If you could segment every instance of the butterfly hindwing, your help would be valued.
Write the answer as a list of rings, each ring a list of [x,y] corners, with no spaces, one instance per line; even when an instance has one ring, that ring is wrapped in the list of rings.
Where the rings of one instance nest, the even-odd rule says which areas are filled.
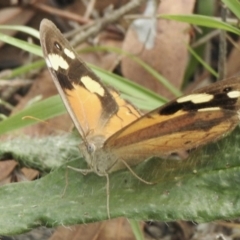
[[[129,164],[137,162],[152,156],[167,157],[178,154],[178,151],[188,151],[195,148],[217,140],[222,137],[225,133],[230,131],[235,128],[239,121],[239,109],[240,85],[235,78],[218,82],[208,87],[200,89],[189,95],[184,96],[172,101],[165,105],[143,116],[115,134],[106,141],[104,147],[107,151],[109,148],[114,154],[119,155]]]

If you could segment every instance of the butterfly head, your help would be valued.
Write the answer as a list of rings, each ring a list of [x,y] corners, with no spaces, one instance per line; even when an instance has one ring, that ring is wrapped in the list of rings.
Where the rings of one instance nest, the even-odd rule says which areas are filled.
[[[110,154],[102,148],[105,141],[106,140],[104,136],[100,135],[93,135],[87,137],[87,141],[82,142],[80,146],[80,150],[82,153],[84,158],[87,162],[90,168],[94,170],[97,174],[101,176],[106,174],[105,173],[107,172],[109,165],[105,167],[105,163],[104,165],[101,160],[102,158],[107,159],[112,159],[112,155]]]

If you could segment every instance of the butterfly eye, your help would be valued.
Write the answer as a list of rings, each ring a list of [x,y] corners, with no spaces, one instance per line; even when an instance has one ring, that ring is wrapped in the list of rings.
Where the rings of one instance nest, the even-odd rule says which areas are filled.
[[[89,154],[92,154],[94,151],[95,153],[96,147],[93,143],[89,143],[87,146],[87,150]]]

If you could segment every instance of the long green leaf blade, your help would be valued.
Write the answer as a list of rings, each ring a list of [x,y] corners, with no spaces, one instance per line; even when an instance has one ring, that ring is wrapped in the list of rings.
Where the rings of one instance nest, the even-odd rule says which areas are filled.
[[[160,18],[179,21],[197,25],[211,28],[215,28],[224,30],[240,35],[240,30],[237,28],[227,23],[221,21],[212,17],[205,16],[193,14],[191,15],[159,15]]]

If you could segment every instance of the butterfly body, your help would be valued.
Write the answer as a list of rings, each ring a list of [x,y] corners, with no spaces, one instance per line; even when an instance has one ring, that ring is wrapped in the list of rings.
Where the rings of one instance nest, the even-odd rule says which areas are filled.
[[[239,121],[240,97],[240,79],[234,78],[219,82],[198,90],[191,94],[180,97],[142,116],[137,109],[125,100],[121,99],[119,95],[115,90],[106,88],[99,78],[87,67],[53,23],[47,20],[43,20],[40,29],[41,43],[46,61],[54,82],[73,121],[83,140],[80,147],[87,162],[92,170],[101,176],[125,167],[123,161],[130,167],[151,157],[169,158],[176,156],[187,156],[188,151],[218,139],[237,126]]]

